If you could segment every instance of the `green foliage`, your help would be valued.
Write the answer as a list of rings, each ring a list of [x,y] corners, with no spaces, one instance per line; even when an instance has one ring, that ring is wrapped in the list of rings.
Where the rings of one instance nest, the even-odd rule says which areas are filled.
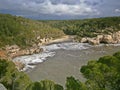
[[[58,28],[64,31],[64,33],[71,35],[77,35],[79,37],[94,37],[99,34],[109,34],[113,32],[119,31],[120,29],[120,17],[108,17],[104,18],[95,18],[91,19],[77,20],[71,20],[55,21],[44,21],[44,23],[46,23],[52,26],[53,27]]]
[[[43,90],[41,88],[41,84],[39,82],[36,82],[32,83],[28,86],[26,90]]]
[[[59,85],[60,84],[55,84],[54,89],[55,90],[64,90],[63,86]]]
[[[67,89],[65,90],[87,90],[85,86],[84,88],[84,85],[78,80],[77,80],[73,77],[67,77],[66,86]]]
[[[40,36],[41,40],[43,38],[56,38],[61,36],[65,34],[64,33],[58,29],[56,28],[51,27],[51,26],[46,24],[42,22],[39,22],[34,20],[26,19],[22,17],[13,16],[6,14],[0,14],[0,47],[2,47],[6,45],[10,45],[17,44],[18,46],[25,47],[31,46],[32,44],[36,42],[37,37]]]
[[[101,57],[98,61],[98,64],[100,61],[100,63],[108,65],[109,67],[113,67],[114,66],[115,67],[119,60],[115,57],[113,56],[103,56],[105,57]]]
[[[120,52],[116,52],[116,53],[112,55],[119,59],[120,62]]]
[[[0,79],[5,75],[7,68],[5,68],[9,65],[8,64],[5,60],[0,60]]]
[[[27,86],[31,83],[31,81],[28,77],[27,75],[22,72],[20,72],[16,69],[14,64],[10,61],[6,60],[0,60],[0,65],[1,63],[0,67],[1,71],[0,72],[2,73],[0,79],[0,83],[1,83],[9,90],[25,90]]]
[[[56,84],[53,82],[49,80],[42,80],[44,81],[36,82],[35,82],[29,85],[26,90],[63,90],[63,87],[57,84]]]
[[[54,84],[55,86],[54,82],[46,80],[45,81],[41,81],[40,83],[42,87],[42,90],[49,90],[53,89],[54,90]]]
[[[32,45],[32,44],[37,42],[36,38],[39,36],[41,37],[39,38],[56,38],[61,36],[65,34],[63,33],[70,35],[77,35],[78,38],[76,39],[81,39],[78,37],[85,37],[83,36],[90,37],[95,37],[96,35],[105,33],[108,34],[112,32],[116,32],[116,31],[120,30],[120,17],[115,17],[97,18],[93,19],[77,20],[71,20],[53,21],[41,21],[26,19],[22,17],[12,16],[8,14],[0,14],[0,47],[2,47],[6,45],[11,45],[16,44],[19,46],[24,48]]]
[[[120,90],[120,76],[119,69],[120,71],[119,65],[120,67],[120,61],[119,61],[120,59],[118,58],[120,54],[118,51],[117,53],[116,53],[112,56],[106,56],[102,57],[97,61],[89,61],[87,65],[82,67],[81,70],[81,71],[87,80],[85,83],[85,84],[88,89],[89,90]]]

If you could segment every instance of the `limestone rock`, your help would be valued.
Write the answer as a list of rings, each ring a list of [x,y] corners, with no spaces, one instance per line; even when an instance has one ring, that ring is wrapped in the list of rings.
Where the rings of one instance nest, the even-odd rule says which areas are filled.
[[[101,42],[109,44],[113,43],[114,41],[111,35],[103,35],[103,37],[101,41]]]
[[[88,41],[88,39],[86,38],[82,38],[81,41],[81,43],[87,43]]]
[[[118,43],[120,43],[120,31],[117,32],[112,35],[112,36],[115,42],[116,41]]]
[[[20,47],[16,45],[12,45],[10,46],[6,46],[6,51],[10,53],[15,53],[20,50]]]
[[[88,40],[89,44],[94,45],[98,45],[99,43],[99,39],[93,38]]]
[[[20,70],[22,70],[25,66],[26,65],[19,61],[14,61],[15,64],[17,69]]]
[[[103,35],[97,35],[96,39],[100,41],[103,39]]]
[[[81,43],[87,43],[88,41],[88,43],[93,45],[97,45],[101,43],[112,44],[120,43],[120,31],[117,32],[113,33],[112,33],[108,35],[103,35],[105,34],[101,35],[97,35],[97,37],[91,38],[84,37],[81,39]]]

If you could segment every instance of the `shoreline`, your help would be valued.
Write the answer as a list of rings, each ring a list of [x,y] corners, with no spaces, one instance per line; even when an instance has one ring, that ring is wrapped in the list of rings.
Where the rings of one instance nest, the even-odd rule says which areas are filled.
[[[69,41],[73,41],[75,36],[65,35],[66,36],[62,36],[62,37],[51,40],[47,41],[49,42],[42,43],[43,47],[44,45],[48,45],[52,44],[65,42]]]
[[[29,48],[31,49],[26,49],[16,52],[16,54],[13,54],[15,56],[10,59],[15,63],[17,69],[21,71],[22,69],[23,71],[26,65],[24,65],[26,64],[21,61],[14,61],[15,58],[23,56],[27,56],[37,54],[44,52],[42,47],[45,46],[57,43],[60,43],[69,41],[73,41],[74,37],[75,36],[64,35],[66,36],[63,36],[59,38],[52,40],[47,41],[43,43],[41,43],[41,46],[33,47]],[[31,51],[32,49],[32,53]],[[12,56],[12,54],[10,55]],[[24,52],[24,53],[23,54],[23,52]]]
[[[42,50],[41,51],[36,53],[34,52],[33,52],[30,54],[25,54],[19,55],[13,58],[12,60],[15,64],[19,71],[20,69],[20,71],[24,70],[25,66],[26,68],[26,64],[19,60],[18,61],[14,61],[14,59],[18,57],[19,58],[21,56],[27,56],[41,53],[44,53],[44,51],[43,47],[49,45],[61,43],[68,42],[72,41],[70,42],[74,42],[74,40],[75,36],[66,35],[59,38],[53,39],[51,39],[43,43],[41,43],[41,46],[36,47],[35,51],[36,50],[39,50],[41,47]],[[39,60],[38,62],[36,60],[36,64],[37,63],[39,64]],[[44,61],[43,59],[42,63]],[[88,44],[89,44],[89,43],[88,42]],[[108,45],[109,45],[109,44],[108,43]],[[32,48],[33,48],[33,47],[32,46]],[[49,56],[48,55],[48,57],[49,57]],[[45,56],[45,58],[46,58],[46,57]],[[33,63],[32,62],[32,64],[33,64]],[[28,63],[28,65],[29,65],[29,64]],[[22,68],[21,69],[21,67],[22,67]]]
[[[46,46],[54,44],[62,43],[67,42],[71,42],[69,41],[73,42],[74,41],[74,37],[76,36],[72,36],[66,35],[67,36],[63,36],[59,38],[52,40],[47,41],[49,42],[43,43],[42,44],[39,48],[41,48],[43,49],[43,50],[43,51],[42,51],[38,53],[34,53],[25,55],[21,55],[16,57],[11,60],[16,63],[16,67],[21,71],[24,71],[24,69],[26,65],[26,64],[21,61],[18,60],[17,62],[13,61],[13,59],[18,58],[22,56],[26,56],[42,53],[40,54],[44,53],[44,50],[44,49],[43,48],[44,46]],[[36,65],[36,63],[39,64],[39,62],[39,61],[34,64],[32,61],[30,65],[32,64]],[[40,63],[45,61],[43,59]],[[22,65],[22,69],[19,69],[19,67],[21,67]],[[110,44],[106,45],[104,46],[109,46]],[[51,54],[50,52],[49,54]],[[46,56],[45,58],[47,58]],[[88,44],[89,44],[89,43],[88,42]],[[94,46],[94,45],[93,44],[93,46]],[[48,55],[48,57],[49,57],[49,56]],[[39,59],[39,58],[38,57],[38,59]],[[29,65],[29,64],[28,63],[28,65]],[[24,66],[24,67],[23,68],[23,66]]]

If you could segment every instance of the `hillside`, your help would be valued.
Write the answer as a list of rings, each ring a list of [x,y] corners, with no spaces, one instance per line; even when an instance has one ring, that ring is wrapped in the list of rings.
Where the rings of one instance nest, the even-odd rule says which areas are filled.
[[[59,37],[64,35],[64,33],[68,35],[76,35],[77,40],[79,40],[83,37],[94,37],[100,34],[108,34],[119,31],[120,29],[120,17],[115,17],[97,18],[90,19],[78,20],[63,20],[59,21],[55,20],[49,21],[51,20],[41,21],[43,20],[36,21],[38,20],[32,20],[21,17],[9,15],[10,14],[0,14],[0,47],[2,47],[6,45],[13,45],[15,44],[23,48],[30,46],[31,46],[35,43],[39,43],[38,42],[36,39],[39,37],[40,39],[47,38],[59,38]]]
[[[30,46],[38,41],[36,41],[37,37],[38,37],[42,39],[45,38],[57,38],[63,35],[64,35],[64,33],[56,28],[49,26],[51,25],[44,24],[44,23],[33,20],[27,19],[22,17],[14,16],[7,14],[0,14],[0,47],[2,47],[6,45],[13,45],[15,44],[23,48]]]
[[[71,35],[77,35],[77,38],[84,37],[94,37],[100,34],[108,34],[119,31],[120,29],[120,17],[107,17],[103,18],[95,18],[91,19],[77,20],[69,20],[53,21],[43,21],[43,22],[48,24],[52,26],[53,27],[60,29],[64,31],[64,33]]]

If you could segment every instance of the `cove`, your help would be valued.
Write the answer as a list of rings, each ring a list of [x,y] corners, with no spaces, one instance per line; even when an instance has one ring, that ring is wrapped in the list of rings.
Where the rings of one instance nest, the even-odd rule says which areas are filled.
[[[15,60],[22,60],[28,65],[28,69],[26,72],[33,81],[38,81],[46,79],[52,80],[59,84],[63,85],[63,86],[65,85],[66,77],[73,76],[77,79],[79,79],[84,82],[85,80],[80,72],[80,68],[84,65],[86,65],[89,60],[97,60],[99,57],[107,55],[111,55],[116,52],[120,50],[120,45],[118,44],[105,45],[103,44],[96,46],[92,46],[86,43],[84,45],[84,43],[66,42],[62,42],[64,43],[58,43],[52,44],[45,46],[43,46],[44,50],[44,52],[38,54],[26,56],[23,56],[15,58]]]

